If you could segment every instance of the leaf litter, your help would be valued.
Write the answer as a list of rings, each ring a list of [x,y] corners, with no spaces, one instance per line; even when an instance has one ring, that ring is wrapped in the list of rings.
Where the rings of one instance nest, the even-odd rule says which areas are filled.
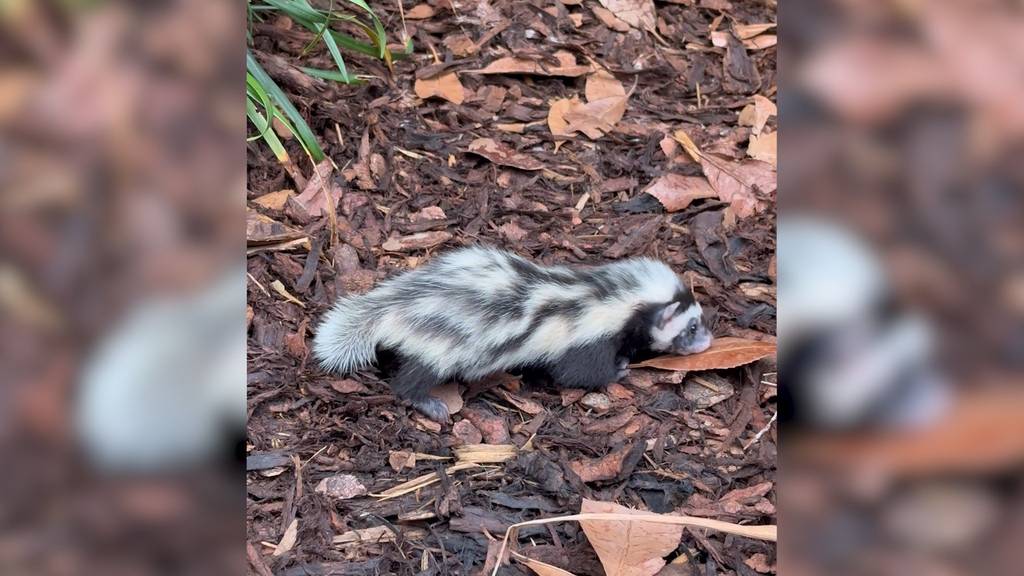
[[[247,537],[253,569],[282,573],[323,573],[343,568],[349,574],[491,571],[508,562],[508,550],[578,576],[605,573],[603,561],[587,534],[558,518],[577,516],[583,498],[703,522],[721,521],[699,536],[684,531],[675,548],[686,550],[698,573],[742,574],[775,563],[775,546],[757,536],[725,539],[727,531],[774,524],[775,479],[774,388],[761,385],[761,374],[775,370],[772,354],[734,368],[721,358],[706,370],[639,367],[604,391],[524,389],[518,377],[504,375],[442,391],[451,408],[463,404],[447,427],[428,421],[389,395],[386,376],[372,369],[348,375],[326,374],[308,357],[316,322],[339,296],[364,292],[401,270],[419,266],[441,250],[476,242],[492,243],[549,263],[589,264],[640,255],[659,257],[679,272],[714,319],[715,335],[770,342],[774,333],[774,166],[761,148],[774,131],[774,48],[755,48],[749,43],[774,34],[774,15],[762,4],[669,2],[564,2],[534,10],[524,3],[456,2],[415,5],[405,23],[417,51],[394,62],[394,74],[376,60],[346,53],[346,61],[367,80],[357,87],[274,76],[313,128],[331,162],[314,169],[294,138],[283,142],[296,165],[284,170],[268,150],[249,145],[248,271],[249,275],[249,460],[283,463],[247,474]],[[312,38],[295,28],[261,27],[253,30],[256,55],[280,57],[292,65],[323,68],[331,55],[306,48]],[[682,38],[709,47],[722,22],[732,23],[725,53],[684,50]],[[396,4],[373,5],[385,23],[402,21]],[[619,511],[613,531],[637,530]],[[656,566],[660,549],[636,565]],[[490,540],[513,527],[507,541]]]

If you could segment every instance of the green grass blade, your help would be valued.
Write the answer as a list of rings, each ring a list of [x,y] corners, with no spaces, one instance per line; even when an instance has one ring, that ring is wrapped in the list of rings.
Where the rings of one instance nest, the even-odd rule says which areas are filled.
[[[246,58],[247,71],[253,76],[255,81],[268,93],[287,118],[291,120],[294,126],[296,134],[300,142],[316,163],[324,159],[325,155],[316,138],[307,124],[287,96],[258,63],[252,53],[247,51]]]
[[[302,71],[311,76],[334,81],[356,85],[357,84],[361,84],[364,82],[355,76],[350,75],[346,78],[341,75],[338,71],[304,67],[299,67]]]
[[[247,99],[247,115],[261,133],[255,137],[249,138],[249,140],[261,138],[265,141],[272,151],[280,163],[286,164],[291,162],[289,154],[271,127],[270,122],[259,113],[254,103],[251,99]]]

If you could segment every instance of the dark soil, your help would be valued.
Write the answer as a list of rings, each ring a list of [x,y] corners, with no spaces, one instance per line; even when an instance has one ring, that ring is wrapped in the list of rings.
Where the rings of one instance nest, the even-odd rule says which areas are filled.
[[[611,406],[602,414],[570,392],[520,390],[518,379],[505,375],[463,390],[464,408],[440,430],[391,396],[386,383],[373,371],[343,377],[322,372],[309,354],[316,321],[340,295],[369,290],[373,284],[449,248],[474,243],[492,243],[544,263],[594,263],[640,255],[661,258],[685,277],[710,316],[715,334],[772,340],[775,329],[774,204],[748,218],[733,219],[720,199],[702,199],[671,215],[641,190],[666,171],[700,176],[700,166],[681,157],[670,159],[660,144],[665,136],[683,127],[700,148],[742,158],[749,129],[736,125],[739,111],[756,92],[774,98],[775,48],[742,53],[754,73],[738,74],[708,36],[709,24],[774,22],[774,10],[761,2],[696,2],[725,10],[658,2],[658,34],[610,31],[593,13],[594,0],[574,5],[540,1],[459,3],[437,2],[433,18],[406,22],[416,54],[396,62],[392,73],[381,62],[346,53],[349,69],[374,77],[359,87],[307,78],[290,65],[330,68],[330,56],[321,48],[301,56],[311,36],[281,20],[255,26],[253,51],[302,112],[335,165],[330,185],[340,198],[334,219],[314,213],[293,199],[279,209],[260,206],[252,200],[280,189],[303,190],[258,140],[248,146],[249,208],[308,237],[308,244],[255,246],[250,232],[247,520],[250,570],[259,574],[480,574],[509,523],[578,512],[583,497],[641,509],[702,516],[746,524],[775,524],[776,437],[774,427],[754,442],[775,411],[774,365],[768,360],[737,369],[685,374],[639,369],[603,394]],[[557,48],[572,51],[580,63],[597,62],[633,91],[624,118],[603,138],[572,137],[557,152],[546,119],[551,99],[583,94],[584,78],[459,74],[467,95],[462,105],[414,96],[416,74],[480,69],[501,55],[544,59]],[[475,428],[491,440],[533,448],[506,462],[443,474],[439,482],[395,499],[333,497],[314,491],[322,479],[346,473],[358,479],[372,495],[454,463],[417,457],[414,466],[399,469],[406,452],[452,457],[452,448],[473,437]],[[752,566],[775,565],[772,544],[695,529],[687,532],[665,574],[754,574]],[[568,522],[519,532],[518,550],[581,575],[604,573],[578,524]],[[501,165],[466,151],[470,141],[489,137],[544,165],[529,171]],[[337,535],[381,525],[394,537],[384,542],[333,543]],[[373,4],[394,38],[403,30],[396,2]],[[481,44],[475,53],[456,57],[448,46],[459,33]],[[314,170],[294,140],[285,140],[300,173],[310,179]],[[298,519],[295,545],[280,556],[271,555],[294,519]],[[696,398],[711,389],[725,399],[708,407],[698,408]],[[271,286],[276,280],[303,305],[288,301]],[[600,463],[606,479],[580,480]],[[503,124],[526,124],[521,133],[505,131]],[[514,561],[503,573],[529,573]],[[569,14],[583,17],[576,28]]]

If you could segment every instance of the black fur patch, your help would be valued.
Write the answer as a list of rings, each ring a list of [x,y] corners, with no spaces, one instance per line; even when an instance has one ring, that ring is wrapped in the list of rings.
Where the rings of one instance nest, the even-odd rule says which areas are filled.
[[[397,353],[398,370],[396,374],[390,381],[390,386],[397,397],[408,400],[420,400],[426,398],[430,390],[444,383],[445,379],[436,373],[428,366],[415,358]]]

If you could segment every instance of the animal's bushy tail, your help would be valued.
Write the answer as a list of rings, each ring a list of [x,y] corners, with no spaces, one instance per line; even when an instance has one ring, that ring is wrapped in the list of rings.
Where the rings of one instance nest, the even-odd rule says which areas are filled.
[[[374,307],[365,295],[345,298],[338,301],[324,317],[317,329],[313,344],[314,354],[323,368],[341,373],[346,373],[369,366],[376,360],[376,348],[378,339],[374,327]]]

